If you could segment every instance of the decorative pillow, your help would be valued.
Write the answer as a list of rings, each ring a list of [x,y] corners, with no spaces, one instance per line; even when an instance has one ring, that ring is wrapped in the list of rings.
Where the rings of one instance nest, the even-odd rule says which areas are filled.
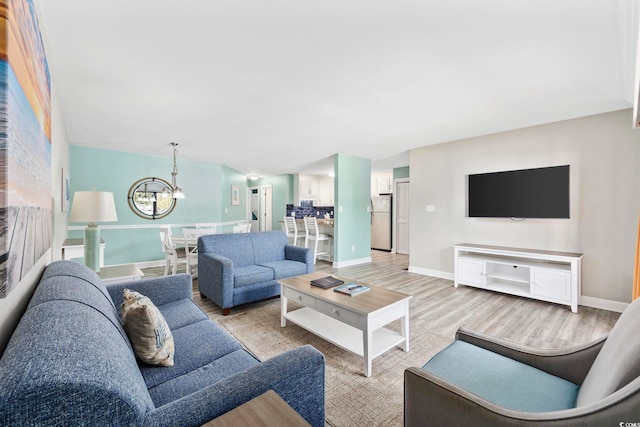
[[[123,292],[124,301],[122,305],[122,324],[132,344],[135,353],[140,360],[151,365],[168,366],[174,366],[174,342],[172,334],[163,316],[149,298],[137,292],[126,289]]]

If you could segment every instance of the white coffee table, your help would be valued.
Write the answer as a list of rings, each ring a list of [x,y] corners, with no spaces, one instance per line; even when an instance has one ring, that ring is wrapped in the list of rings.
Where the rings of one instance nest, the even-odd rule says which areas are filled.
[[[330,275],[342,279],[345,283],[354,282],[370,286],[370,291],[354,296],[344,295],[333,291],[333,288],[324,289],[310,285],[310,280],[327,276],[327,272],[315,272],[310,274],[279,280],[281,287],[281,326],[285,327],[288,320],[324,339],[340,347],[364,358],[364,372],[367,377],[372,376],[372,359],[397,346],[401,347],[404,351],[409,351],[409,301],[413,296],[391,290],[373,286],[362,282]],[[400,318],[401,328],[400,334],[383,326]],[[293,311],[288,311],[288,299],[304,306]]]

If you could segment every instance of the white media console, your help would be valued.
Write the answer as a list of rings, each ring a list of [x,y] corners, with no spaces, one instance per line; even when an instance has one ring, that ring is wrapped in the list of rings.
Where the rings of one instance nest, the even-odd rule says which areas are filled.
[[[455,266],[454,286],[457,288],[459,284],[561,304],[570,305],[572,312],[577,313],[581,286],[581,253],[558,252],[462,243],[454,246]]]

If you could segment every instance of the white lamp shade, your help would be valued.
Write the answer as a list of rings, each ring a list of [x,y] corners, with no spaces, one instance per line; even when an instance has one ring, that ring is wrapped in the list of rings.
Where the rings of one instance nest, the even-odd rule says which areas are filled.
[[[117,214],[114,201],[113,193],[109,192],[87,191],[79,191],[74,193],[73,201],[69,219],[70,222],[80,222],[91,223],[117,221]]]
[[[173,189],[172,196],[175,199],[184,199],[185,197],[183,190],[179,187],[176,187]]]

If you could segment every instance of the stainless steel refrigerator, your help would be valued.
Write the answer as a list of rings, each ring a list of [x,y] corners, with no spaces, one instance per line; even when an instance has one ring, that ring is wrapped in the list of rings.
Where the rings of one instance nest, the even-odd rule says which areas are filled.
[[[390,194],[386,195],[373,196],[371,200],[371,248],[386,251],[391,251],[392,245],[392,196]]]

